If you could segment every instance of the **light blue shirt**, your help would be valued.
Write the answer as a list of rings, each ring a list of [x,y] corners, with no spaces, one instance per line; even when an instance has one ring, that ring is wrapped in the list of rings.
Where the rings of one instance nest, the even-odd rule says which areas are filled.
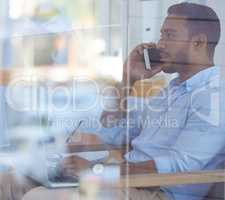
[[[6,108],[5,95],[5,90],[6,90],[5,86],[0,86],[0,120],[1,118],[0,123],[0,148],[7,145],[8,143],[8,139],[6,134],[7,128],[6,126],[8,118],[7,120],[7,116]]]
[[[223,155],[225,148],[225,94],[225,85],[220,76],[220,67],[214,66],[198,73],[186,81],[180,84],[178,78],[172,80],[167,88],[162,90],[158,96],[151,98],[129,98],[129,120],[121,120],[117,127],[111,128],[101,128],[98,134],[105,143],[119,145],[125,143],[129,140],[134,148],[124,156],[129,162],[137,162],[150,160],[154,160],[159,173],[171,173],[215,169],[220,167],[225,158]],[[168,195],[169,199],[182,200],[200,200],[207,194],[211,184],[200,184],[198,185],[187,185],[171,187],[161,187]]]

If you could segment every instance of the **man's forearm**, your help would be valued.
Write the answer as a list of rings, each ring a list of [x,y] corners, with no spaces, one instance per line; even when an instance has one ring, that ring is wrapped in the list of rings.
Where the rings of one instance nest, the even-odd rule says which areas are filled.
[[[121,166],[121,175],[131,174],[135,174],[152,173],[156,173],[157,171],[156,166],[154,160],[151,160],[149,161],[137,163],[128,163],[130,162],[122,163]]]

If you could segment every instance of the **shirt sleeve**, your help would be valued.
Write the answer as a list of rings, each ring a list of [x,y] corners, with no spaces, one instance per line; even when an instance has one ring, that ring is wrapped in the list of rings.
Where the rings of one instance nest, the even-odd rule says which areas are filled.
[[[96,133],[104,143],[114,145],[120,145],[128,143],[131,141],[140,134],[142,128],[141,127],[141,122],[143,111],[142,106],[144,102],[144,99],[142,98],[130,97],[129,100],[130,111],[127,117],[120,120],[117,124],[117,126],[110,128],[106,128],[101,126],[99,129],[95,131]]]
[[[130,118],[128,122],[127,119],[121,119],[118,124],[118,125],[112,128],[106,128],[102,127],[99,132],[98,135],[104,143],[114,145],[120,145],[128,143],[138,136],[140,132],[141,131],[139,126],[135,122],[137,121],[133,121],[131,120],[135,120],[132,117],[132,119]],[[131,122],[132,121],[132,125],[131,124],[130,120]]]
[[[181,131],[178,137],[172,146],[167,152],[161,156],[153,158],[156,164],[157,169],[159,173],[168,173],[190,171],[201,170],[207,168],[210,164],[224,160],[224,154],[220,154],[224,151],[225,143],[225,127],[224,123],[225,115],[225,111],[224,106],[221,104],[224,103],[224,98],[214,99],[216,98],[209,98],[209,93],[206,95],[202,95],[199,97],[197,102],[191,102],[194,104],[191,105],[189,115],[186,122],[185,127]],[[212,159],[216,158],[216,160]],[[208,99],[209,101],[205,100]]]

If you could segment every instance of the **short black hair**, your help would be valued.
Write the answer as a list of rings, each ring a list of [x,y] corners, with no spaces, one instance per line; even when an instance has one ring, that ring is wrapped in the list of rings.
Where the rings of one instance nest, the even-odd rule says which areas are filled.
[[[207,36],[208,44],[208,49],[210,56],[214,56],[215,48],[219,41],[221,33],[221,26],[220,21],[215,11],[211,8],[207,6],[199,4],[183,2],[183,3],[176,4],[169,7],[168,11],[168,15],[175,15],[184,17],[184,19],[188,21],[188,25],[190,36],[192,36],[203,33]]]

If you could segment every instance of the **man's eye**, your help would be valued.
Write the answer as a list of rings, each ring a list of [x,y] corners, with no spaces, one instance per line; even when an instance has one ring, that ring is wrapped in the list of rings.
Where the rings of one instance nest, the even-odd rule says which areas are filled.
[[[160,39],[166,39],[164,40],[168,39],[172,39],[173,38],[173,34],[171,33],[165,33],[160,35]]]
[[[166,37],[168,37],[166,38],[171,40],[175,38],[175,35],[172,33],[167,33]]]
[[[167,38],[171,38],[173,35],[171,33],[167,33],[166,36]]]

